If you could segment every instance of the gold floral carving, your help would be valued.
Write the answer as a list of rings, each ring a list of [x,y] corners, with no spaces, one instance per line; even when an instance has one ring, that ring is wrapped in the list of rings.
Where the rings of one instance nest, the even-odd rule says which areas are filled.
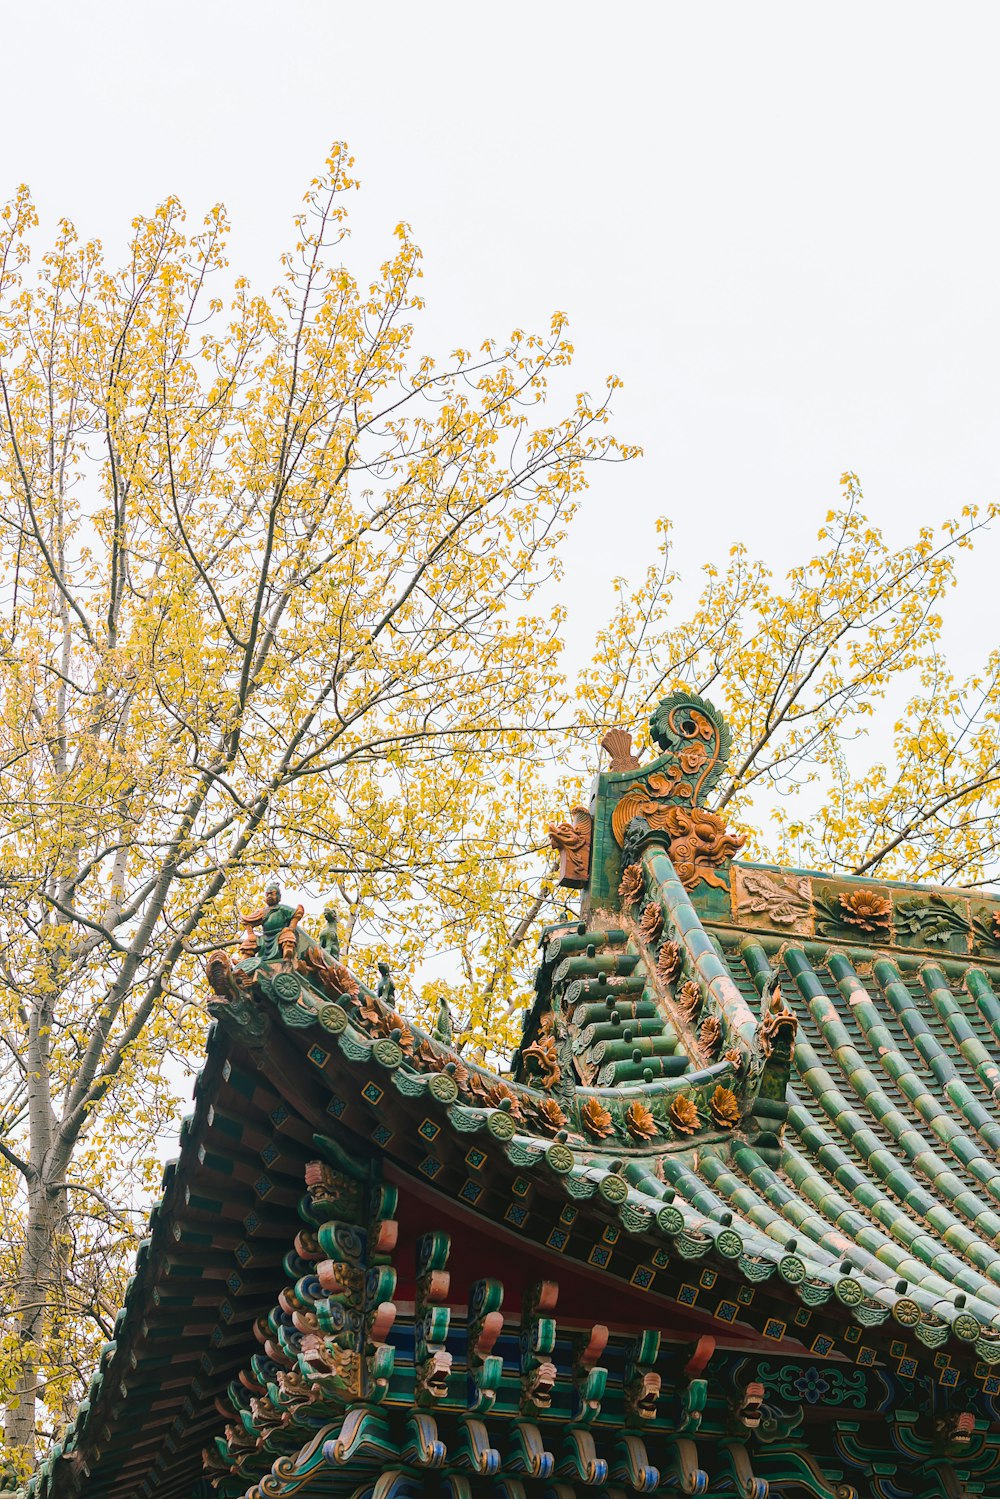
[[[447,1071],[454,1079],[460,1091],[476,1091],[473,1087],[473,1082],[478,1083],[480,1098],[483,1093],[482,1080],[478,1074],[470,1074],[469,1070],[454,1052],[444,1050],[430,1039],[425,1037],[420,1042],[416,1055],[426,1069],[437,1072]]]
[[[702,1022],[699,1032],[699,1041],[700,1047],[705,1057],[710,1060],[714,1057],[721,1039],[721,1024],[717,1016],[709,1015]]]
[[[650,902],[644,908],[639,925],[639,933],[644,942],[651,944],[656,942],[662,931],[664,917],[662,908],[658,902]]]
[[[345,966],[336,961],[330,961],[320,967],[315,968],[317,974],[327,991],[338,995],[343,994],[353,999],[358,997],[359,991],[358,982]]]
[[[720,1128],[731,1129],[738,1123],[740,1111],[738,1101],[734,1091],[720,1084],[715,1090],[708,1105],[713,1120]]]
[[[676,996],[676,1001],[679,1008],[689,1021],[694,1018],[701,1006],[703,997],[701,987],[695,979],[689,979],[681,987]]]
[[[679,973],[681,964],[681,951],[679,943],[668,939],[661,946],[657,961],[657,974],[664,983],[671,984]]]
[[[491,1081],[489,1077],[476,1071],[466,1071],[466,1086],[460,1083],[460,1087],[470,1095],[478,1104],[497,1109],[502,1109],[510,1113],[512,1118],[521,1121],[525,1116],[518,1094],[502,1081]]]
[[[617,892],[625,905],[636,904],[643,894],[645,886],[644,873],[640,864],[635,863],[625,867]]]
[[[556,1100],[552,1098],[547,1098],[537,1106],[536,1111],[538,1117],[543,1126],[553,1131],[561,1129],[567,1124],[566,1116]]]
[[[485,1085],[484,1096],[488,1106],[495,1109],[502,1109],[510,1113],[511,1117],[521,1121],[525,1116],[519,1099],[512,1089],[502,1082]]]
[[[364,1022],[364,1027],[368,1035],[378,1038],[394,1038],[406,1055],[411,1055],[414,1049],[415,1038],[405,1019],[395,1011],[387,1008],[378,999],[367,997],[356,1016]]]
[[[742,1070],[744,1063],[744,1058],[739,1048],[732,1047],[725,1050],[722,1058],[730,1064],[738,1074]]]
[[[843,921],[869,932],[888,927],[891,915],[891,902],[888,897],[873,889],[863,889],[858,891],[842,894],[838,897]]]
[[[692,1134],[697,1130],[700,1121],[696,1107],[690,1098],[686,1095],[678,1095],[672,1103],[669,1112],[670,1121],[676,1131],[682,1134]]]
[[[651,1111],[639,1100],[634,1100],[626,1110],[625,1119],[628,1132],[638,1139],[650,1140],[656,1133],[656,1121]]]
[[[581,1109],[581,1119],[586,1132],[598,1138],[604,1138],[613,1131],[613,1123],[611,1113],[600,1102],[596,1097],[590,1097],[584,1103]]]

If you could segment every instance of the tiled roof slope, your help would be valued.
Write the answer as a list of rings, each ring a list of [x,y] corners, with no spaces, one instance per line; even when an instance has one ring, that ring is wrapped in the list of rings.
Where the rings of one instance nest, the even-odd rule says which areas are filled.
[[[378,1496],[556,1495],[639,1492],[784,1495],[786,1489],[833,1499],[981,1493],[1000,1466],[1000,1192],[995,1165],[1000,1134],[1000,906],[986,897],[734,863],[738,843],[700,803],[718,772],[726,734],[707,703],[673,698],[653,718],[665,753],[652,767],[612,769],[597,782],[586,917],[545,933],[533,1002],[510,1077],[476,1067],[371,994],[300,930],[265,957],[209,963],[219,1020],[194,1115],[90,1399],[33,1486],[38,1499],[182,1499],[202,1474],[225,1498],[371,1494],[365,1474],[392,1471]],[[555,1294],[528,1283],[532,1274],[566,1282],[566,1321],[545,1317],[555,1385],[538,1396],[539,1308]],[[350,1356],[350,1399],[304,1335],[337,1326],[336,1361]],[[810,1406],[817,1386],[856,1390],[855,1410],[833,1424]],[[484,1310],[503,1282],[494,1356],[480,1358]],[[314,1151],[324,1189],[296,1202],[295,1183]],[[587,1317],[607,1323],[599,1382],[582,1350],[601,1341]],[[394,1256],[397,1232],[418,1236],[416,1272]],[[882,1488],[846,1481],[880,1463]],[[343,1273],[321,1258],[334,1246],[355,1269]],[[360,1206],[359,1180],[372,1183],[377,1209]],[[585,1415],[594,1443],[574,1436]],[[432,1284],[451,1311],[428,1304]],[[555,1488],[523,1486],[559,1473]]]

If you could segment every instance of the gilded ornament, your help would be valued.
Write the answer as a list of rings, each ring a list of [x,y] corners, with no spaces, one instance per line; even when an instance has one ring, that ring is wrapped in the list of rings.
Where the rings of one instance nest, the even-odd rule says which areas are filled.
[[[721,715],[708,701],[681,690],[672,693],[660,701],[650,718],[650,728],[653,739],[659,747],[692,774],[702,771],[693,792],[692,799],[696,799],[711,789],[720,776],[728,757],[731,741],[730,732]]]
[[[352,999],[356,999],[360,993],[358,982],[345,966],[336,961],[329,961],[317,975],[324,988],[335,998],[344,995]]]
[[[564,1128],[567,1122],[566,1115],[554,1098],[547,1098],[535,1106],[535,1111],[543,1126],[554,1131]]]
[[[839,895],[839,904],[842,913],[841,918],[847,924],[858,926],[867,933],[888,928],[892,910],[891,902],[888,897],[873,889],[864,889]]]
[[[701,987],[695,979],[689,979],[679,989],[676,996],[676,1003],[686,1019],[690,1020],[694,1019],[701,1006],[703,998]]]
[[[701,881],[720,888],[726,888],[726,882],[714,872],[716,867],[732,858],[746,841],[745,835],[733,835],[728,832],[722,819],[718,814],[695,807],[689,812],[674,807],[666,828],[670,833],[669,856],[685,889],[692,889]]]
[[[663,911],[658,902],[650,902],[644,908],[639,925],[639,935],[648,944],[654,944],[659,937],[663,927]]]
[[[698,1129],[700,1122],[697,1109],[691,1098],[686,1095],[681,1094],[674,1099],[670,1107],[669,1114],[671,1124],[679,1134],[690,1135]]]
[[[585,888],[589,879],[590,854],[593,820],[587,808],[577,804],[570,810],[571,821],[547,826],[549,845],[560,853],[560,862],[558,874],[558,885],[569,888]]]
[[[657,974],[664,983],[671,984],[677,976],[681,965],[681,948],[678,942],[671,940],[666,940],[661,945],[657,960]]]
[[[738,1122],[740,1113],[739,1104],[735,1093],[730,1089],[718,1084],[711,1098],[709,1106],[712,1119],[721,1129],[733,1129]]]
[[[636,863],[628,865],[624,870],[618,889],[618,894],[625,905],[635,904],[641,899],[645,886],[645,878],[641,864]]]
[[[656,1133],[656,1121],[650,1110],[638,1098],[630,1104],[625,1114],[626,1126],[630,1134],[639,1139],[648,1140],[654,1137]]]
[[[723,1054],[723,1059],[728,1062],[738,1072],[742,1070],[744,1060],[743,1055],[737,1047],[726,1048]]]
[[[535,1042],[521,1051],[522,1060],[531,1064],[532,1071],[536,1072],[543,1088],[550,1090],[560,1081],[561,1073],[556,1042],[552,1035],[541,1035]]]
[[[774,1054],[789,1055],[797,1031],[798,1023],[796,1015],[783,998],[779,976],[775,973],[762,997],[761,1025],[759,1031],[759,1040],[762,1053],[766,1058]]]
[[[699,1044],[704,1056],[710,1060],[714,1057],[721,1039],[721,1024],[717,1016],[709,1015],[702,1022],[699,1032]]]
[[[604,1138],[613,1131],[613,1123],[611,1113],[604,1107],[596,1097],[589,1097],[584,1103],[581,1109],[581,1118],[584,1129],[589,1134],[598,1138]]]
[[[668,802],[667,798],[680,794],[679,788],[665,777],[653,773],[645,783],[630,790],[617,802],[612,818],[612,831],[620,846],[624,844],[625,831],[632,818],[642,817],[651,830],[664,831],[668,836],[668,854],[685,889],[692,889],[701,881],[720,888],[727,888],[725,880],[715,872],[716,868],[733,857],[746,841],[745,835],[730,834],[719,814],[699,807],[683,807]]]
[[[502,1108],[510,1113],[515,1120],[523,1120],[524,1112],[518,1095],[501,1080],[494,1084],[486,1088],[485,1100],[489,1107],[496,1108]]]
[[[639,759],[632,751],[632,734],[618,726],[607,731],[601,741],[601,747],[606,750],[610,758],[610,772],[615,773],[627,772],[638,767]]]

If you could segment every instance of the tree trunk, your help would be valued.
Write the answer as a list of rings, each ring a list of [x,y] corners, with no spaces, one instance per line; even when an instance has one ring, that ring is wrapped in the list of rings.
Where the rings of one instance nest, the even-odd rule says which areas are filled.
[[[37,1348],[45,1327],[52,1299],[65,1194],[63,1190],[39,1180],[29,1184],[25,1236],[18,1278],[16,1305],[13,1309],[13,1320],[17,1329],[20,1354],[14,1401],[8,1406],[4,1430],[5,1441],[12,1453],[24,1457],[29,1464],[33,1460],[39,1371]]]

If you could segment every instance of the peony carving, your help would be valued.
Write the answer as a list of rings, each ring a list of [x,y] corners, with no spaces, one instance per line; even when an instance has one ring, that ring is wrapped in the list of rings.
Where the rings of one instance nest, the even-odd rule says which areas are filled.
[[[693,1134],[698,1128],[700,1122],[697,1110],[692,1100],[686,1095],[678,1095],[672,1103],[669,1112],[670,1121],[675,1130],[680,1134],[687,1135]]]
[[[639,1100],[634,1100],[626,1110],[625,1119],[627,1130],[636,1138],[646,1140],[652,1139],[656,1133],[656,1121],[650,1110]]]
[[[713,1059],[718,1049],[721,1039],[721,1024],[717,1016],[709,1015],[702,1022],[699,1033],[699,1043],[704,1056],[709,1060]]]
[[[715,1090],[710,1100],[709,1107],[711,1116],[716,1125],[723,1129],[733,1129],[738,1122],[740,1114],[739,1104],[734,1091],[720,1084]]]
[[[873,889],[865,889],[840,895],[839,900],[843,921],[848,924],[857,926],[868,933],[888,928],[891,916],[891,902],[888,897]]]
[[[386,1008],[378,999],[367,996],[358,1011],[356,1018],[362,1020],[367,1034],[376,1039],[390,1038],[395,1040],[407,1056],[412,1055],[415,1043],[414,1035],[404,1018],[394,1010]]]
[[[639,935],[648,945],[656,942],[662,931],[664,918],[662,908],[658,902],[649,902],[644,908],[639,925]]]
[[[636,863],[627,866],[623,872],[618,889],[618,894],[625,905],[637,904],[643,894],[645,886],[645,879],[641,864]]]
[[[703,997],[701,987],[695,979],[689,979],[681,987],[676,996],[676,1002],[686,1019],[690,1020],[694,1018],[701,1006]]]
[[[546,1098],[536,1108],[537,1115],[543,1127],[555,1131],[564,1128],[567,1122],[566,1116],[557,1101],[552,1098]]]
[[[596,1097],[590,1097],[584,1103],[581,1110],[581,1118],[585,1131],[596,1138],[604,1138],[613,1131],[613,1123],[611,1113],[600,1102]]]
[[[336,961],[329,961],[319,975],[326,989],[334,995],[346,995],[350,998],[355,999],[359,996],[359,986],[357,981],[345,966]]]
[[[657,961],[657,974],[665,984],[671,984],[678,975],[681,964],[681,951],[679,943],[668,939],[661,946]]]

